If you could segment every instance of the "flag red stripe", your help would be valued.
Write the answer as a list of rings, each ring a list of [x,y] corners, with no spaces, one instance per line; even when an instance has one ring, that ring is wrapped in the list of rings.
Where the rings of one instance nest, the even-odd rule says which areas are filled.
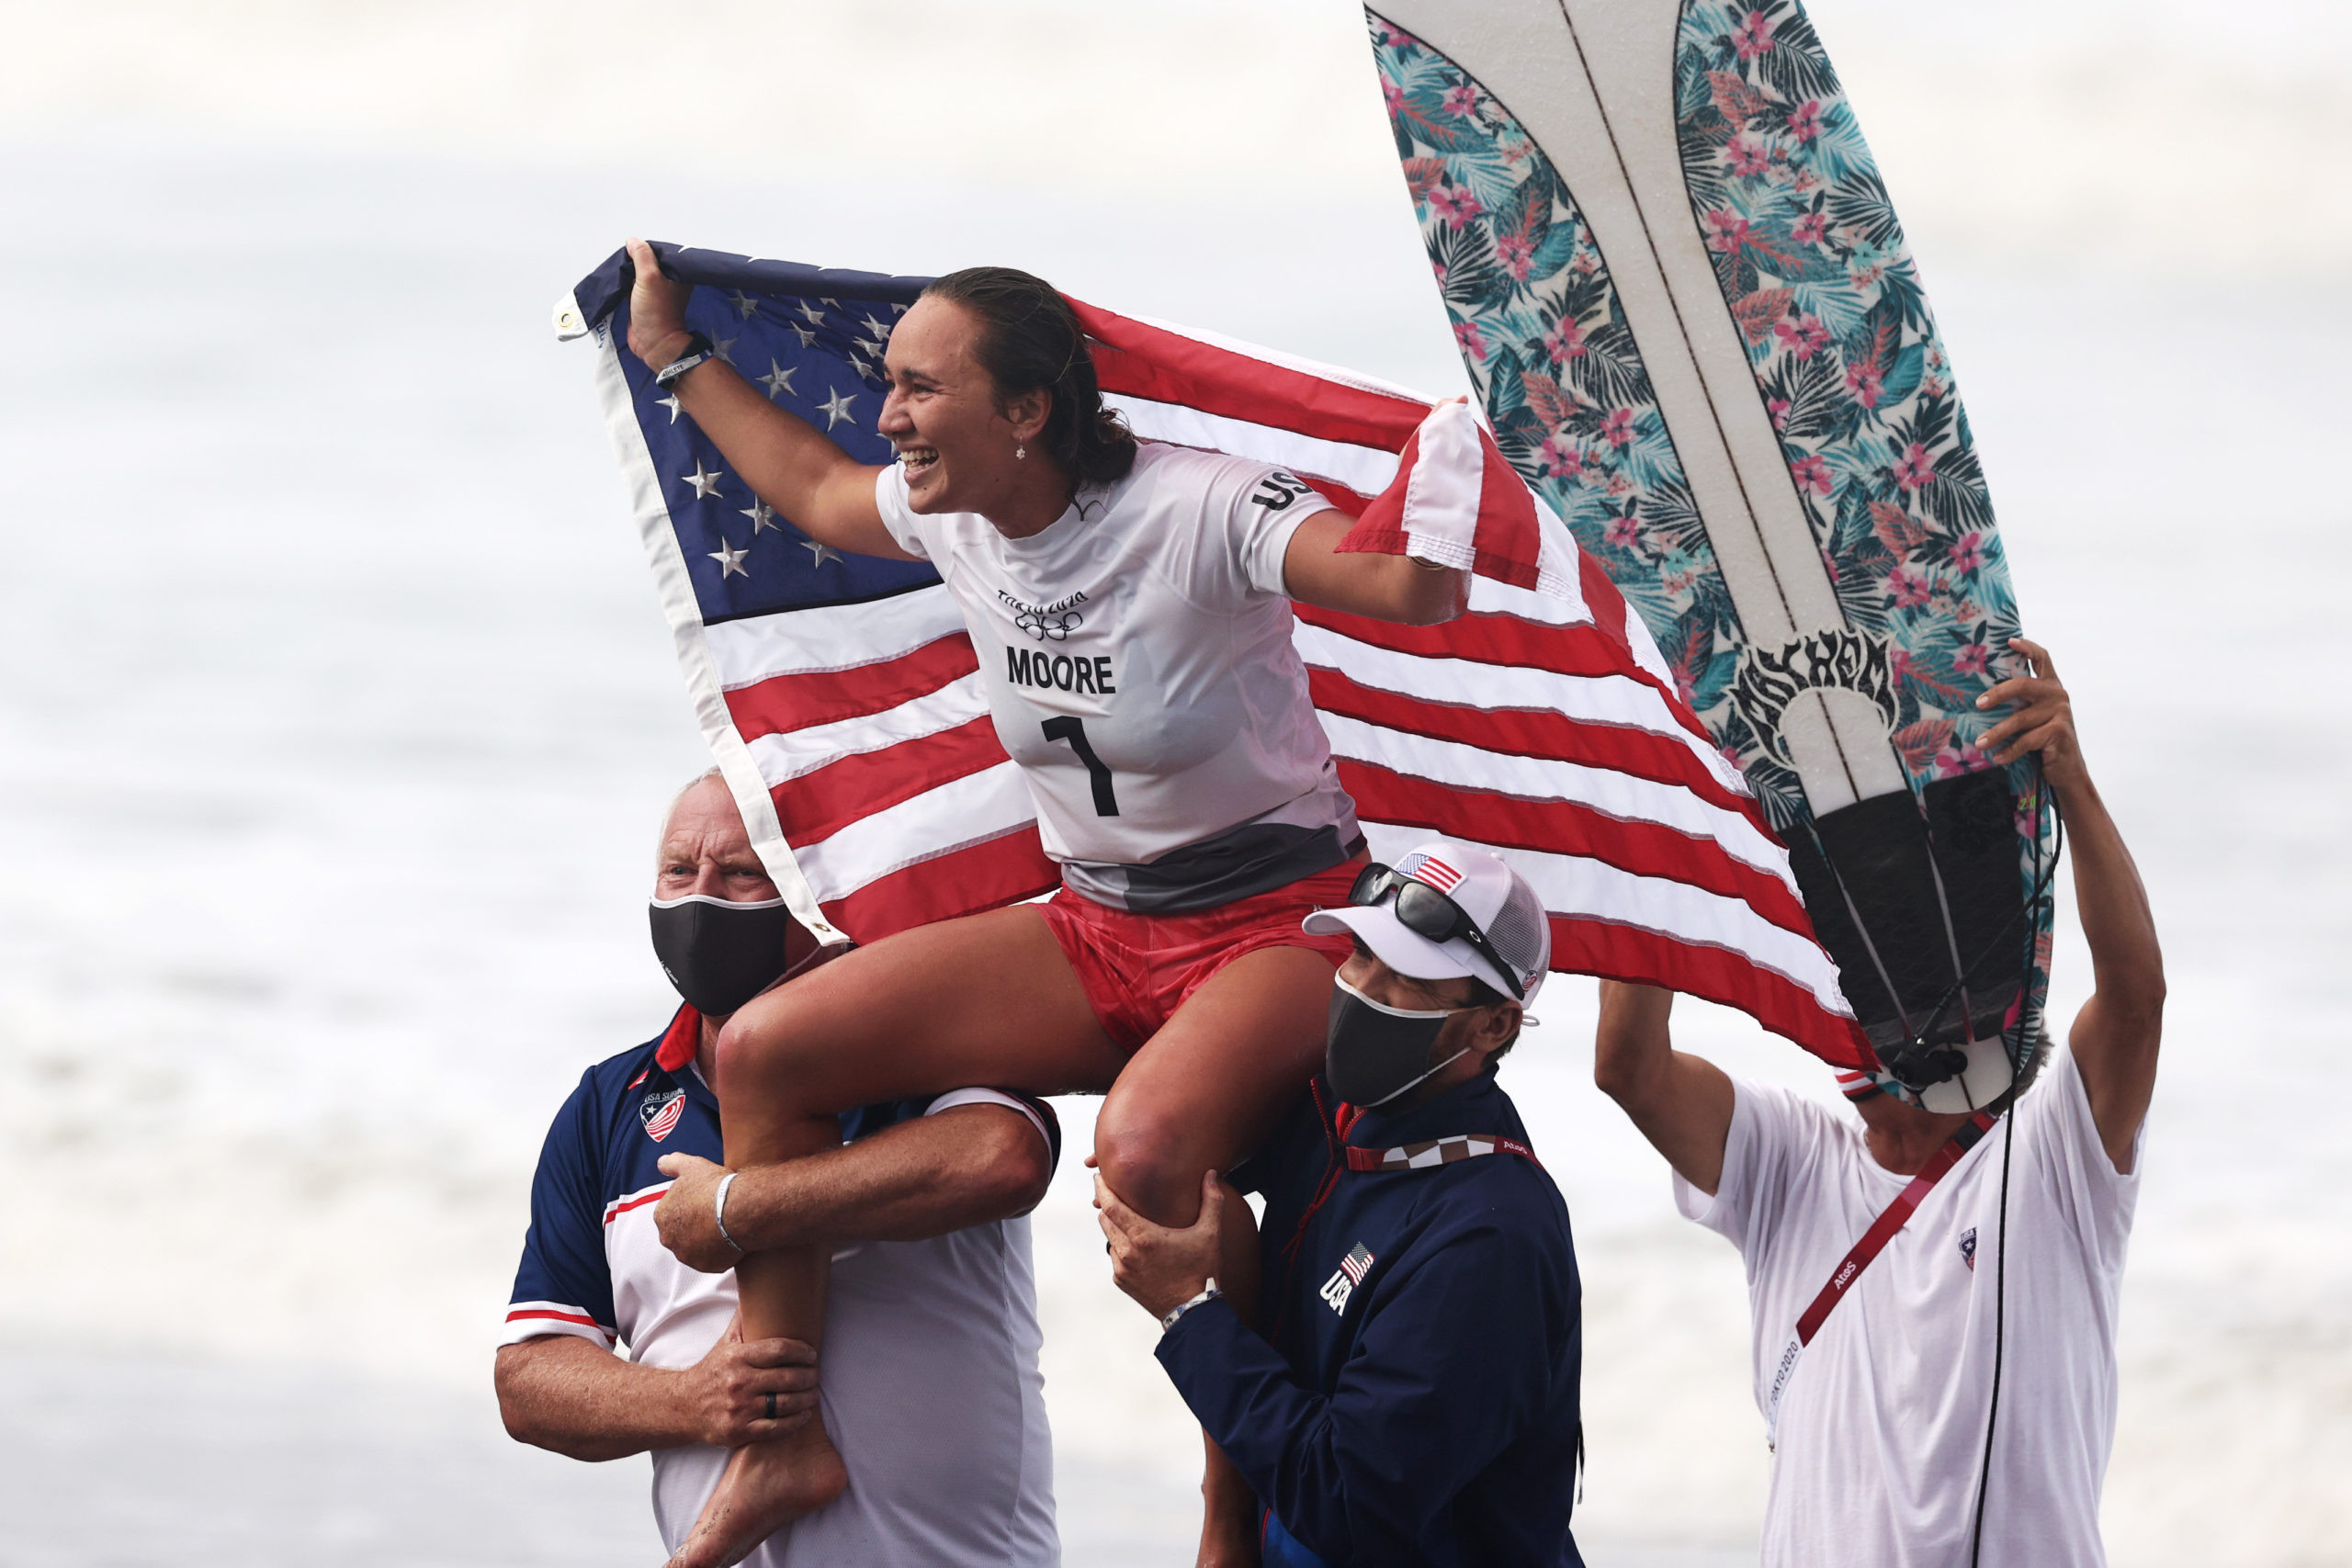
[[[975,672],[978,665],[968,634],[957,631],[899,657],[843,670],[775,675],[725,694],[725,701],[740,735],[746,740],[885,712]]]
[[[1810,990],[1728,950],[1679,942],[1647,930],[1586,919],[1553,915],[1553,967],[1686,992],[1747,1012],[1768,1029],[1780,1033],[1837,1066],[1866,1069],[1873,1061],[1857,1024],[1826,1010]]]
[[[1813,931],[1801,902],[1778,878],[1731,856],[1719,846],[1659,824],[1623,820],[1575,802],[1530,799],[1438,784],[1376,765],[1341,759],[1336,762],[1340,780],[1366,820],[1420,828],[1498,846],[1592,858],[1634,874],[1664,878],[1746,903],[1764,919],[1810,940]]]
[[[1035,825],[901,868],[821,906],[829,919],[857,942],[869,942],[913,926],[1000,908],[1048,891],[1059,884],[1058,870],[1044,853]]]
[[[1653,783],[1682,787],[1713,806],[1738,812],[1761,828],[1753,802],[1730,791],[1682,741],[1645,729],[1571,719],[1555,711],[1532,709],[1488,709],[1436,703],[1364,685],[1332,669],[1308,666],[1309,694],[1317,710],[1382,727],[1502,753],[1561,761],[1615,771]]]
[[[1429,412],[1427,407],[1413,400],[1363,389],[1194,340],[1070,299],[1082,328],[1099,344],[1093,355],[1102,389],[1195,408],[1205,412],[1309,434],[1320,439],[1398,450]]]
[[[1007,758],[989,716],[984,714],[959,727],[867,752],[849,755],[774,788],[771,793],[786,839],[801,846],[817,844],[861,818],[968,775],[1002,763]]]
[[[1716,745],[1674,688],[1634,664],[1623,637],[1602,629],[1610,617],[1627,614],[1620,599],[1597,599],[1588,588],[1587,604],[1598,619],[1595,624],[1552,626],[1501,612],[1469,613],[1437,626],[1409,626],[1294,604],[1295,614],[1308,625],[1392,651],[1430,658],[1457,659],[1589,678],[1620,676],[1644,683],[1668,699],[1667,706],[1678,726],[1713,750]],[[1757,815],[1752,802],[1745,808]]]
[[[1384,649],[1427,658],[1457,659],[1578,676],[1640,675],[1622,649],[1584,624],[1552,627],[1506,613],[1471,612],[1437,626],[1410,626],[1295,604],[1295,613],[1305,623]]]

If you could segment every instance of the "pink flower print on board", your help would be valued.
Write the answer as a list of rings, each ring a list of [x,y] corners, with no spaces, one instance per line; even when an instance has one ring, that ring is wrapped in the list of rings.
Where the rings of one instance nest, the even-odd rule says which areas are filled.
[[[1432,189],[1430,197],[1430,206],[1454,229],[1459,230],[1479,216],[1485,210],[1476,195],[1466,187],[1440,186]]]
[[[1820,118],[1822,106],[1818,100],[1806,100],[1790,112],[1788,122],[1790,134],[1801,143],[1809,142],[1817,137],[1821,130]]]
[[[1611,411],[1605,417],[1601,428],[1601,434],[1612,446],[1623,448],[1633,440],[1634,413],[1631,408],[1619,408]]]
[[[1784,320],[1774,324],[1775,337],[1799,360],[1809,360],[1830,342],[1828,331],[1815,315],[1806,314],[1792,321]]]
[[[1823,211],[1804,214],[1792,225],[1792,233],[1795,243],[1818,246],[1826,243],[1829,220]]]
[[[1845,379],[1846,389],[1854,401],[1864,408],[1875,408],[1883,395],[1883,376],[1876,367],[1869,365],[1859,365],[1849,367]]]
[[[1902,489],[1913,491],[1921,491],[1934,477],[1935,471],[1930,455],[1921,444],[1913,442],[1894,465],[1894,473],[1897,485]]]
[[[1776,397],[1769,399],[1767,403],[1768,412],[1776,431],[1785,432],[1788,417],[1793,407],[1790,400]]]
[[[1908,651],[1900,647],[1889,645],[1888,651],[1890,679],[1898,683],[1908,678],[1911,671],[1912,659]]]
[[[1962,741],[1956,745],[1947,744],[1934,758],[1934,767],[1938,776],[1950,777],[1984,770],[1988,764],[1988,759],[1973,742]]]
[[[1544,333],[1543,343],[1553,362],[1559,363],[1583,356],[1589,351],[1579,323],[1572,318],[1565,317]]]
[[[1895,568],[1886,581],[1896,608],[1916,608],[1926,604],[1931,597],[1933,583],[1926,573],[1907,566]]]
[[[1987,672],[1991,652],[1989,645],[1983,642],[1963,643],[1954,653],[1952,663],[1956,671],[1966,676],[1982,677]]]
[[[1534,252],[1532,243],[1523,235],[1506,234],[1497,239],[1495,248],[1498,262],[1515,280],[1525,282],[1532,269]]]
[[[1744,62],[1752,60],[1773,48],[1772,25],[1762,10],[1750,10],[1735,29],[1734,39],[1738,57]]]
[[[1753,178],[1765,175],[1771,164],[1770,148],[1761,140],[1745,131],[1734,137],[1727,149],[1727,155],[1732,174],[1742,178]]]
[[[1632,492],[1634,487],[1631,480],[1622,474],[1611,473],[1604,486],[1604,493],[1612,499],[1620,499]]]
[[[1541,445],[1538,455],[1539,467],[1547,475],[1562,478],[1577,478],[1583,473],[1585,461],[1583,450],[1571,440],[1558,434],[1546,437]]]
[[[1470,321],[1457,321],[1453,328],[1459,350],[1481,361],[1485,360],[1487,353],[1478,323]]]
[[[1440,103],[1442,111],[1456,118],[1475,118],[1477,108],[1477,92],[1476,87],[1466,83],[1451,87],[1443,96]]]
[[[1708,211],[1704,216],[1708,230],[1707,242],[1710,248],[1721,254],[1733,254],[1749,243],[1752,229],[1749,222],[1726,209],[1718,209]]]
[[[1800,492],[1807,491],[1826,497],[1831,492],[1833,476],[1825,459],[1817,455],[1809,455],[1790,465],[1792,476]]]
[[[1611,546],[1630,551],[1639,550],[1640,534],[1637,520],[1631,516],[1616,516],[1611,519],[1604,533],[1605,541]]]
[[[1984,547],[1986,536],[1984,532],[1973,530],[1962,535],[1952,546],[1950,558],[1954,570],[1962,573],[1973,574],[1982,570],[1985,562]]]

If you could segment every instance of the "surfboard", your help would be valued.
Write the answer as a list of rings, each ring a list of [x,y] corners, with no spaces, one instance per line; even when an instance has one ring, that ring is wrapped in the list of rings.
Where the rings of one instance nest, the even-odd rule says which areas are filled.
[[[1895,213],[1835,71],[1796,0],[1377,0],[1366,16],[1396,147],[1445,309],[1498,444],[1645,619],[1684,695],[1754,788],[1767,821],[1787,844],[1811,917],[1881,1062],[1938,1110],[1973,1110],[2006,1090],[2038,1024],[2047,977],[2055,823],[2033,762],[1995,768],[1974,742],[1994,721],[1973,701],[2007,674],[2017,605],[1987,489],[1943,344]]]

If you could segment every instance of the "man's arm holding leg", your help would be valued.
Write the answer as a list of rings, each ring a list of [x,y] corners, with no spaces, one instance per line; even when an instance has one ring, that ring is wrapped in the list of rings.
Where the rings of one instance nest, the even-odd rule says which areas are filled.
[[[1668,1023],[1674,993],[1654,987],[1604,979],[1600,982],[1600,1016],[1596,1037],[1594,1077],[1598,1087],[1619,1103],[1637,1127],[1685,1180],[1712,1198],[1717,1191],[1736,1098],[1730,1078],[1710,1061],[1672,1049]]]
[[[2032,675],[2004,682],[1978,700],[1981,708],[2018,704],[2017,710],[1986,732],[1979,746],[1997,762],[2007,763],[2037,750],[2065,821],[2080,921],[2093,959],[2094,993],[2075,1019],[2069,1040],[2103,1144],[2117,1172],[2129,1175],[2133,1144],[2154,1094],[2165,987],[2161,951],[2148,898],[2130,853],[2086,770],[2076,736],[2068,697],[2046,649],[2024,638],[2012,638],[2010,647],[2031,660]]]
[[[601,1462],[656,1449],[701,1444],[731,1447],[779,1438],[801,1426],[817,1406],[815,1353],[793,1339],[744,1342],[731,1327],[697,1366],[682,1370],[657,1369],[623,1360],[596,1341],[568,1334],[547,1335],[499,1348],[493,1377],[504,1426],[514,1438],[580,1460]]]
[[[840,1148],[740,1174],[726,1195],[725,1227],[734,1245],[719,1234],[714,1199],[725,1168],[692,1156],[666,1155],[659,1167],[675,1179],[655,1212],[661,1239],[681,1261],[707,1273],[730,1269],[745,1252],[797,1246],[924,1239],[1024,1213],[1041,1199],[1053,1171],[1048,1140],[1024,1111],[999,1103],[972,1103],[904,1122]]]

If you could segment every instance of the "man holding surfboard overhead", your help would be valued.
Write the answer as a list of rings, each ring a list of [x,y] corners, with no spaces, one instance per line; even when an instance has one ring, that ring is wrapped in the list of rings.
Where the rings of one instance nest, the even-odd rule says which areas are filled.
[[[2037,755],[2068,826],[2079,914],[2097,984],[2062,1046],[2042,1040],[2022,1084],[1986,1111],[1936,1113],[1891,1074],[1839,1073],[1860,1125],[1792,1092],[1738,1080],[1669,1043],[1669,993],[1604,981],[1594,1075],[1670,1164],[1681,1212],[1734,1242],[1747,1265],[1754,1318],[1756,1393],[1777,1453],[1762,1533],[1764,1564],[1999,1564],[2091,1568],[2105,1562],[2097,1513],[2116,1418],[2116,1334],[2120,1277],[2139,1187],[2143,1122],[2155,1082],[2165,980],[2153,915],[2130,854],[2083,762],[2066,694],[2042,648],[2017,638],[2035,672],[1994,687],[1986,706],[2010,710],[1986,735],[1998,756]]]
[[[2153,1087],[2163,978],[2154,931],[2132,863],[2082,766],[2064,695],[2044,652],[2025,640],[1986,483],[1934,312],[1845,88],[1798,0],[1371,0],[1370,37],[1400,162],[1458,344],[1501,449],[1645,621],[1684,696],[1744,776],[1781,842],[1876,1066],[1849,1076],[1868,1134],[1670,1050],[1667,991],[1606,983],[1597,1075],[1676,1167],[1685,1210],[1740,1244],[1756,1293],[1758,1399],[1781,1443],[1764,1557],[1783,1563],[2098,1563],[2097,1499],[2114,1418],[2114,1300],[2136,1184],[2136,1134]],[[2098,988],[2062,1051],[2041,1047],[2059,827],[2052,794],[2064,804]],[[2000,1201],[2013,1152],[2023,1198]],[[2032,1330],[2004,1336],[2009,1297]]]

